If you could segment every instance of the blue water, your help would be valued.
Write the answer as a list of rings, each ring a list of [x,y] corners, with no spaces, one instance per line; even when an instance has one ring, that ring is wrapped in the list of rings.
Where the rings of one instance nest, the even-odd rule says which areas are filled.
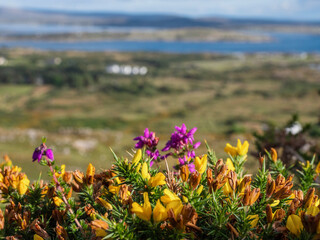
[[[89,41],[67,42],[45,41],[0,41],[0,47],[16,48],[15,47],[29,48],[58,51],[67,50],[92,51],[143,51],[162,52],[185,53],[200,53],[207,52],[230,53],[245,53],[268,52],[299,53],[303,52],[310,53],[320,53],[320,35],[289,33],[268,33],[275,41],[261,43],[237,42],[187,42],[175,41],[171,42],[155,41],[122,41],[118,40],[112,41]]]

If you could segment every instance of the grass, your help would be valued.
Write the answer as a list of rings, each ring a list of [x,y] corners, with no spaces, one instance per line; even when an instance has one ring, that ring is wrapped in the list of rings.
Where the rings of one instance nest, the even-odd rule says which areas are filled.
[[[84,170],[88,163],[94,161],[97,166],[103,168],[110,166],[112,157],[108,147],[112,147],[116,152],[122,155],[133,147],[132,138],[142,133],[145,127],[155,131],[161,136],[161,146],[164,145],[175,125],[186,123],[188,127],[198,126],[197,140],[207,139],[209,145],[221,150],[227,141],[235,143],[237,138],[248,139],[253,147],[252,131],[260,130],[264,122],[272,121],[277,124],[285,123],[293,113],[299,113],[303,122],[316,122],[319,114],[319,82],[320,72],[311,68],[309,64],[320,64],[320,55],[309,55],[307,59],[302,59],[297,55],[274,54],[270,55],[251,54],[242,56],[205,54],[118,53],[51,52],[12,50],[2,50],[2,54],[7,56],[11,69],[16,66],[38,70],[44,68],[50,58],[59,56],[63,63],[73,64],[82,66],[82,71],[86,74],[100,73],[100,79],[92,85],[78,89],[48,85],[21,84],[17,85],[4,84],[0,85],[0,136],[0,153],[7,153],[29,173],[36,177],[42,167],[30,163],[31,154],[43,135],[47,136],[49,142],[55,149],[58,161],[74,168],[78,166]],[[149,71],[146,77],[119,76],[104,73],[105,65],[116,62],[122,64],[148,65]],[[75,144],[78,140],[90,141],[95,140],[94,147],[83,151]],[[253,167],[257,164],[251,160],[248,167]],[[205,153],[203,146],[198,153]],[[219,156],[226,156],[223,152],[219,152]],[[30,74],[30,78],[39,76]],[[40,64],[33,64],[35,60]]]

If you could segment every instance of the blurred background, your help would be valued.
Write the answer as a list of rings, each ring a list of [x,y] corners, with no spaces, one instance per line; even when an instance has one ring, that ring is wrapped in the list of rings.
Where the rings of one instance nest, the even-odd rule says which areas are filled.
[[[235,145],[238,138],[249,141],[251,153],[247,167],[254,172],[259,165],[254,156],[266,148],[275,147],[287,163],[309,160],[314,152],[319,152],[320,120],[320,7],[319,0],[279,0],[275,2],[264,0],[225,1],[213,0],[90,0],[59,0],[53,1],[31,0],[11,0],[0,3],[0,155],[8,154],[15,164],[21,165],[31,179],[36,179],[43,167],[30,161],[34,148],[40,144],[42,136],[46,136],[49,147],[53,148],[58,164],[66,163],[68,170],[85,169],[89,161],[99,168],[106,168],[111,165],[112,157],[109,147],[122,156],[128,157],[127,152],[134,147],[134,137],[142,134],[146,127],[156,132],[160,139],[160,148],[164,146],[175,126],[185,123],[189,129],[198,127],[195,138],[203,143],[197,154],[205,154],[204,138],[220,157],[227,157],[223,150],[227,141]]]

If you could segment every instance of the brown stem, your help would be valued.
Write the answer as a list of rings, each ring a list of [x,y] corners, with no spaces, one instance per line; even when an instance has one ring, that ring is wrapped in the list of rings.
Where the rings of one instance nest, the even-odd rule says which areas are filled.
[[[64,194],[62,190],[62,188],[57,178],[56,177],[55,172],[50,161],[47,161],[48,165],[50,168],[50,170],[53,175],[54,183],[55,181],[57,191],[59,191],[61,193],[63,202],[66,204],[68,210],[71,215],[74,215],[74,213]],[[83,229],[80,223],[76,217],[74,219],[77,226],[80,230],[83,235],[85,234]]]

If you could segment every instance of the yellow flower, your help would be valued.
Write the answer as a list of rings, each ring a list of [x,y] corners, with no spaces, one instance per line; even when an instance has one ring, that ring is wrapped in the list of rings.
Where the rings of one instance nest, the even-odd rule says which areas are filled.
[[[237,149],[238,148],[234,147],[228,143],[227,142],[225,149],[224,147],[224,151],[232,156],[236,156],[237,154]]]
[[[167,219],[167,211],[165,207],[160,203],[160,200],[158,200],[155,207],[153,211],[153,221],[156,222],[161,222]]]
[[[228,143],[227,143],[225,148],[224,151],[232,156],[237,156],[235,155],[243,156],[247,154],[249,146],[249,143],[246,141],[242,144],[240,140],[238,139],[236,147],[233,146]]]
[[[11,175],[10,178],[10,183],[12,188],[17,189],[19,181],[19,176],[13,175]]]
[[[148,171],[148,166],[146,162],[144,162],[142,166],[141,173],[143,179],[147,179],[148,180],[150,179],[150,175]]]
[[[96,229],[95,232],[96,237],[105,237],[107,234],[107,232],[103,229]]]
[[[252,228],[256,227],[256,226],[258,223],[259,219],[259,215],[255,214],[257,215],[249,215],[247,216],[247,220],[251,221],[250,222],[251,229]]]
[[[0,174],[0,182],[3,182],[4,177],[3,176],[1,172]]]
[[[170,189],[165,189],[164,192],[164,196],[161,197],[161,201],[166,205],[171,202],[174,201],[181,201],[179,197],[174,193],[169,190]]]
[[[184,196],[182,196],[182,198],[183,202],[188,203],[188,198]]]
[[[233,163],[231,159],[229,158],[227,158],[226,163],[226,164],[228,168],[228,170],[236,171],[235,170],[235,168]]]
[[[198,157],[195,158],[194,163],[196,170],[201,174],[202,174],[206,171],[207,163],[207,156],[205,153],[201,159]]]
[[[139,163],[136,168],[135,171],[138,172],[139,172],[139,171],[141,167],[141,163]]]
[[[277,206],[280,202],[280,200],[273,200],[272,204],[269,205],[272,207],[273,207]]]
[[[86,175],[87,184],[89,185],[93,184],[95,172],[95,168],[90,162],[87,168]]]
[[[20,180],[17,187],[18,191],[20,195],[24,195],[28,189],[28,188],[30,181],[25,174],[24,174]]]
[[[180,199],[179,200],[175,200],[168,203],[166,207],[166,209],[168,212],[171,208],[173,210],[174,214],[176,217],[181,213],[183,206],[183,205]]]
[[[64,164],[62,165],[61,166],[61,171],[59,172],[55,172],[55,176],[58,177],[56,178],[63,177],[65,173],[65,164]]]
[[[112,185],[111,184],[108,188],[109,192],[115,195],[118,195],[120,190],[120,186],[119,185],[121,182],[119,178],[117,177],[115,178],[114,179],[114,180],[117,185],[118,186]]]
[[[307,170],[310,166],[310,162],[308,161],[307,160],[306,164],[302,163],[303,167],[304,165],[303,169]]]
[[[152,209],[151,210],[151,205],[149,201],[148,193],[145,192],[143,195],[144,199],[144,203],[141,207],[138,203],[134,202],[132,205],[132,207],[131,211],[136,214],[139,218],[146,221],[150,221],[151,217]]]
[[[54,204],[59,207],[63,202],[59,197],[53,197]]]
[[[273,161],[273,162],[277,162],[278,156],[277,155],[277,151],[273,148],[271,148],[271,157]]]
[[[233,191],[229,183],[229,181],[227,181],[223,187],[223,191],[224,195],[228,195],[232,193]]]
[[[285,202],[285,204],[290,205],[292,201],[295,197],[295,195],[296,194],[292,193]]]
[[[13,166],[11,170],[13,172],[19,173],[21,171],[21,167],[15,166]]]
[[[96,201],[101,205],[105,207],[107,210],[112,210],[113,208],[111,204],[107,201],[103,199],[100,197],[98,197]]]
[[[142,152],[141,149],[138,149],[133,158],[132,163],[133,168],[140,160],[142,156]]]
[[[162,173],[157,173],[155,176],[150,178],[148,182],[148,185],[152,187],[154,187],[166,184],[165,177],[166,176]]]
[[[119,194],[120,186],[118,186],[110,185],[108,188],[109,192],[115,195]]]
[[[303,225],[300,217],[294,214],[292,214],[288,217],[287,221],[286,226],[288,230],[292,233],[297,236],[299,236],[302,229],[303,229]]]
[[[242,144],[244,145],[242,145],[240,140],[238,138],[237,147],[237,151],[238,155],[242,156],[246,155],[248,151],[249,145],[248,141],[246,141]]]
[[[204,186],[202,185],[200,185],[197,190],[196,192],[198,196],[199,195],[200,195],[203,190]]]
[[[318,175],[320,172],[320,160],[319,163],[317,165],[315,170]]]
[[[320,209],[319,208],[315,206],[312,206],[308,208],[307,207],[306,214],[310,215],[315,216],[320,212]]]
[[[36,240],[44,240],[42,237],[36,234],[35,234],[33,239]]]
[[[109,227],[107,223],[105,221],[101,220],[95,220],[91,222],[90,225],[92,229],[93,230],[94,230],[96,237],[103,237],[107,236],[107,232],[106,231]]]

